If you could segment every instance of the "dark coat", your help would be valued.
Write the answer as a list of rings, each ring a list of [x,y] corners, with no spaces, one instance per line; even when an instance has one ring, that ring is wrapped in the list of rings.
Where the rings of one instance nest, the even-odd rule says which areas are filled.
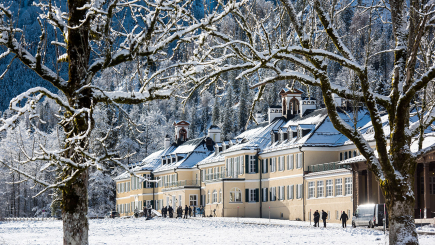
[[[168,209],[169,213],[173,213],[173,208],[170,206]]]
[[[326,220],[328,215],[326,212],[322,211],[322,220]]]
[[[320,217],[320,216],[319,212],[315,211],[317,212],[314,212],[313,217],[314,215],[314,221],[317,222],[319,221]]]
[[[342,213],[341,218],[340,216],[340,220],[341,220],[345,222],[348,220],[348,215],[346,213]]]
[[[186,205],[185,207],[185,213],[187,214],[189,211],[189,209]]]

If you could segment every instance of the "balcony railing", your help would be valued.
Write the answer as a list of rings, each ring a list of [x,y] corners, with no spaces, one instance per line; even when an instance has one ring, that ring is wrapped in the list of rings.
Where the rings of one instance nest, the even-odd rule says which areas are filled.
[[[341,169],[349,169],[351,168],[349,164],[338,164],[338,162],[334,162],[330,163],[327,163],[314,165],[308,166],[308,171],[311,172],[316,172],[332,170]]]
[[[205,180],[203,181],[215,181],[220,180],[224,178],[225,178],[225,174],[223,173],[213,173],[211,174],[206,174],[205,176]]]
[[[188,186],[192,186],[199,187],[200,185],[199,180],[179,180],[181,181],[177,181],[164,183],[163,188],[174,188]]]

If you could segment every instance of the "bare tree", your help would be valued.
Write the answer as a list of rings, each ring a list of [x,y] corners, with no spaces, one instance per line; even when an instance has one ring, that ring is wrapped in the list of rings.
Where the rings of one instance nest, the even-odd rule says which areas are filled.
[[[90,167],[104,169],[105,162],[112,161],[128,171],[128,167],[122,164],[116,154],[105,147],[110,130],[105,137],[97,139],[105,150],[100,155],[89,151],[90,136],[94,126],[93,114],[96,103],[106,103],[118,108],[128,118],[127,113],[122,109],[121,104],[137,104],[159,99],[166,99],[170,97],[176,80],[170,78],[156,81],[148,79],[153,67],[172,57],[166,51],[170,44],[177,41],[190,42],[192,37],[196,36],[200,28],[210,27],[233,10],[239,8],[244,2],[230,1],[217,12],[212,13],[201,20],[196,20],[190,10],[192,0],[164,0],[158,1],[136,0],[69,0],[63,9],[50,0],[38,3],[42,13],[35,21],[39,21],[41,28],[40,41],[35,54],[30,53],[23,44],[22,30],[16,27],[13,13],[0,3],[1,16],[0,21],[0,45],[5,51],[0,57],[20,61],[38,75],[52,84],[60,91],[60,95],[52,93],[43,87],[35,87],[14,98],[10,103],[10,108],[16,113],[6,119],[0,119],[0,131],[13,127],[21,118],[28,118],[31,129],[37,134],[45,134],[38,128],[41,118],[34,106],[44,100],[53,100],[60,108],[58,119],[65,136],[57,148],[45,148],[41,143],[32,152],[22,149],[22,158],[18,164],[23,165],[38,161],[46,162],[41,171],[58,172],[57,178],[52,181],[44,179],[41,173],[35,174],[26,172],[0,159],[2,163],[15,172],[44,186],[43,192],[49,189],[57,188],[61,190],[61,202],[64,236],[64,244],[88,244],[88,225],[87,214],[88,208],[87,191]],[[115,68],[124,62],[135,62],[137,68],[134,74],[127,74],[140,83],[139,91],[116,92],[107,87],[98,87],[92,82],[104,69]],[[43,62],[45,44],[47,40],[64,52],[56,61],[68,63],[68,76],[61,76],[58,71]],[[47,37],[46,26],[54,27],[61,35],[63,41],[57,41],[57,37]],[[126,22],[127,16],[133,23]]]
[[[321,90],[329,117],[336,129],[342,133],[352,141],[367,160],[368,167],[375,175],[385,196],[390,217],[390,244],[419,244],[413,217],[415,197],[413,189],[417,160],[429,152],[435,150],[435,146],[421,148],[416,152],[412,152],[410,148],[413,140],[435,121],[435,113],[433,102],[428,104],[427,100],[434,97],[424,92],[431,88],[435,75],[433,25],[435,18],[435,6],[432,1],[374,0],[370,6],[359,5],[354,1],[337,0],[323,1],[318,0],[298,1],[295,7],[292,0],[281,0],[272,11],[258,12],[256,2],[234,11],[232,15],[240,33],[236,36],[222,28],[205,30],[198,39],[202,49],[195,54],[196,62],[185,64],[179,77],[187,84],[192,85],[185,98],[189,97],[196,89],[204,90],[214,83],[225,84],[221,79],[223,72],[240,71],[237,80],[245,77],[252,82],[251,87],[257,91],[252,108],[262,97],[266,85],[281,80],[295,80],[306,85],[317,87]],[[361,101],[370,113],[374,131],[377,155],[357,128],[349,125],[339,117],[333,97],[334,93],[346,99]],[[374,92],[372,77],[369,73],[372,58],[385,53],[394,53],[394,67],[389,78],[391,83],[389,95],[385,95]],[[356,32],[362,33],[359,43],[355,43],[355,47],[348,47],[349,38],[344,26],[338,23],[339,16],[350,8],[359,8],[365,16],[361,26]],[[377,26],[392,27],[393,48],[373,53],[373,30],[375,22]],[[335,78],[328,70],[330,64],[335,64],[352,75],[348,84],[355,84],[350,88],[336,83]],[[384,132],[381,117],[381,107],[388,113],[390,132]],[[420,114],[418,123],[410,123],[411,113]],[[412,102],[423,98],[427,101],[415,107]],[[251,109],[250,118],[254,120]]]

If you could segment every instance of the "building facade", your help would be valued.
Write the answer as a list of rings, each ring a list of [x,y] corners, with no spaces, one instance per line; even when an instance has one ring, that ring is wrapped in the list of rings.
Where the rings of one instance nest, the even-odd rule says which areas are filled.
[[[315,99],[302,97],[303,92],[298,90],[283,89],[280,93],[282,104],[280,108],[272,107],[268,110],[268,120],[242,133],[233,139],[221,140],[220,129],[212,124],[206,137],[190,139],[188,133],[189,121],[179,121],[174,123],[176,142],[171,144],[168,135],[165,139],[165,149],[154,153],[146,158],[130,171],[156,182],[143,182],[128,171],[115,178],[117,188],[116,207],[121,216],[133,215],[135,209],[140,210],[145,205],[160,211],[164,206],[185,206],[204,207],[206,216],[233,217],[268,217],[276,219],[303,220],[310,220],[315,210],[323,210],[328,213],[328,222],[339,222],[340,212],[345,211],[350,217],[358,205],[368,203],[384,203],[384,197],[375,178],[367,168],[365,161],[353,143],[335,129],[328,117],[326,109],[318,109]],[[435,153],[430,153],[422,159],[418,166],[415,190],[417,194],[416,211],[423,209],[425,217],[434,217],[431,211],[435,211]],[[343,108],[338,107],[339,115],[352,127],[357,126],[374,150],[375,148],[369,114],[363,109],[347,111]],[[339,107],[342,102],[337,96],[336,102]],[[349,118],[349,114],[357,119],[355,123]],[[428,134],[435,134],[429,130]]]

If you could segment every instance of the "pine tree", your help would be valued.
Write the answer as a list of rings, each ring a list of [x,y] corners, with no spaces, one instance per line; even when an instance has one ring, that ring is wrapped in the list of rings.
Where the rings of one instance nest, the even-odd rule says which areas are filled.
[[[230,139],[231,133],[233,129],[232,116],[233,94],[231,86],[227,86],[229,87],[227,92],[226,101],[224,109],[222,125],[222,131],[223,135],[226,140]]]
[[[219,113],[220,115],[219,110],[220,110],[218,102],[218,98],[216,95],[215,99],[212,112],[212,124],[217,125],[219,122]]]
[[[249,110],[247,107],[247,102],[249,94],[248,88],[247,81],[243,79],[241,86],[241,90],[239,96],[239,102],[238,111],[237,122],[238,130],[239,132],[243,131],[248,119],[248,114]]]

